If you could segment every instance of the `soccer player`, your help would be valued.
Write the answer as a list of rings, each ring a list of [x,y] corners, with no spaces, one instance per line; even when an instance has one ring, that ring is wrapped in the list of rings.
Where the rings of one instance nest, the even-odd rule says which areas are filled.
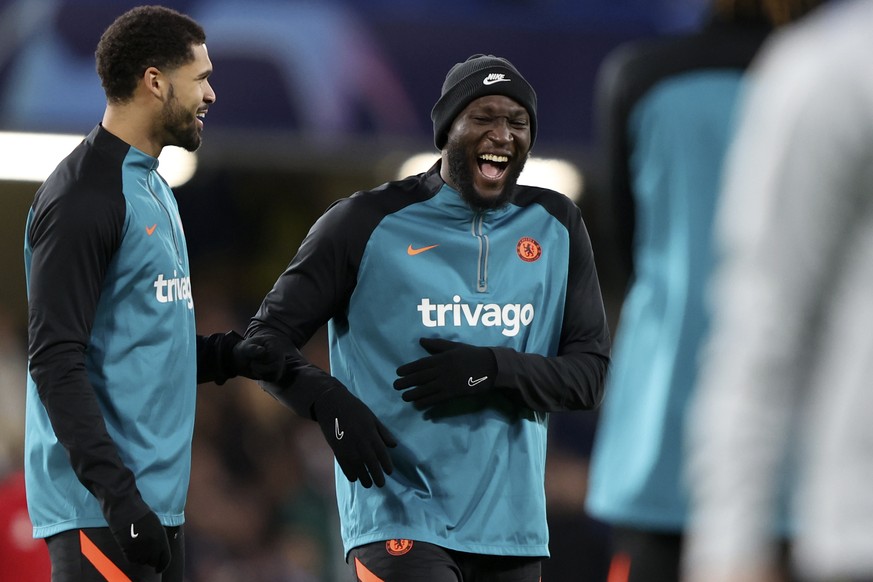
[[[28,505],[35,538],[46,538],[52,565],[52,581],[64,582],[130,579],[149,581],[182,582],[184,570],[182,523],[189,478],[196,384],[211,380],[219,383],[240,374],[253,378],[277,378],[286,356],[272,344],[256,338],[244,341],[235,333],[196,336],[191,282],[185,236],[173,193],[158,171],[158,157],[163,147],[175,144],[193,152],[200,145],[204,116],[216,98],[208,79],[212,71],[202,28],[188,17],[164,7],[146,6],[124,13],[103,34],[96,51],[97,69],[108,100],[102,121],[38,189],[26,223],[25,256],[29,306],[29,373],[27,390],[25,471]]]
[[[321,325],[328,324],[331,374],[301,365],[284,382],[266,386],[281,400],[319,424],[337,460],[336,484],[346,556],[359,580],[477,580],[537,582],[548,550],[544,481],[548,412],[592,408],[599,404],[609,351],[609,337],[591,245],[578,207],[560,192],[516,184],[537,134],[536,94],[509,60],[489,55],[475,55],[451,68],[432,112],[435,144],[442,154],[429,171],[339,200],[317,221],[251,323],[246,337],[280,337],[302,346]]]

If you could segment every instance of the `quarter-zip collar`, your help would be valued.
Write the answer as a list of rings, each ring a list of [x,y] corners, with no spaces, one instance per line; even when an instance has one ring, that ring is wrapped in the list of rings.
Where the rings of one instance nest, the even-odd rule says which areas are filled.
[[[142,169],[146,172],[156,171],[159,166],[159,161],[158,159],[127,143],[104,128],[102,124],[98,124],[90,133],[85,140],[92,143],[95,150],[105,153],[120,161],[127,157],[126,163]]]

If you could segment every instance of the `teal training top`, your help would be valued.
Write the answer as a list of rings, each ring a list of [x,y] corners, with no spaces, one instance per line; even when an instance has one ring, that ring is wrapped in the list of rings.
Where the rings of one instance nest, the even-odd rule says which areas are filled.
[[[590,243],[578,208],[566,196],[545,189],[518,186],[509,206],[484,212],[474,211],[439,177],[439,163],[428,172],[335,202],[313,227],[293,261],[265,299],[248,333],[282,333],[301,346],[323,323],[328,323],[331,372],[356,396],[364,401],[400,442],[390,452],[395,468],[384,487],[365,488],[335,470],[342,538],[346,552],[366,543],[400,538],[422,541],[459,551],[493,555],[547,556],[548,544],[544,482],[548,411],[596,407],[602,393],[602,380],[608,360],[609,339]],[[421,337],[440,338],[493,348],[498,366],[496,390],[477,397],[460,398],[430,410],[419,410],[392,387],[398,366],[428,355],[418,342]],[[311,405],[319,393],[318,378],[304,378],[286,390],[301,414],[311,415]]]
[[[186,242],[173,192],[157,171],[158,160],[128,145],[99,126],[59,166],[37,192],[25,226],[25,260],[29,307],[29,372],[27,385],[25,465],[28,507],[35,537],[46,537],[68,529],[103,526],[133,521],[152,508],[165,526],[181,525],[189,477],[197,372],[197,345]]]

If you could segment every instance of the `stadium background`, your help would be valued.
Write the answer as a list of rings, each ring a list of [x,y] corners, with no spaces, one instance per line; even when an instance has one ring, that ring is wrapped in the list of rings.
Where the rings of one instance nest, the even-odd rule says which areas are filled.
[[[163,3],[191,15],[204,26],[215,71],[210,80],[218,98],[208,114],[196,174],[176,191],[188,238],[199,331],[242,330],[314,221],[331,201],[396,177],[400,164],[410,155],[434,150],[429,113],[450,65],[480,51],[507,57],[523,72],[539,94],[539,130],[534,155],[569,160],[584,176],[578,200],[591,233],[613,330],[622,291],[612,284],[607,235],[598,223],[598,181],[592,117],[592,85],[597,68],[609,49],[626,40],[694,27],[700,18],[703,0],[325,0],[308,2],[269,0],[178,0]],[[347,580],[338,539],[330,452],[315,424],[300,419],[271,400],[252,382],[241,380],[200,387],[192,479],[188,505],[189,567],[191,581],[297,582]],[[0,0],[0,132],[53,132],[85,135],[102,116],[104,101],[92,54],[102,31],[119,13],[139,3],[122,0]],[[543,579],[549,582],[604,580],[609,530],[583,515],[587,456],[597,415],[593,413],[553,414],[547,479],[553,558],[545,563]],[[26,334],[26,306],[22,254],[24,220],[37,183],[0,177],[0,478],[19,469],[22,425]],[[315,362],[327,367],[325,337],[320,333],[305,349]]]

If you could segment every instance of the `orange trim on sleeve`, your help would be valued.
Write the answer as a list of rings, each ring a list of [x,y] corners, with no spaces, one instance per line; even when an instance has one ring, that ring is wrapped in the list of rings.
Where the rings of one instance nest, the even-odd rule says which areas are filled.
[[[356,556],[355,561],[355,572],[359,582],[384,582],[383,580],[374,574],[367,568],[363,564]]]
[[[82,553],[85,557],[98,571],[102,575],[106,578],[107,582],[132,582],[116,564],[114,564],[80,529],[80,545]]]

